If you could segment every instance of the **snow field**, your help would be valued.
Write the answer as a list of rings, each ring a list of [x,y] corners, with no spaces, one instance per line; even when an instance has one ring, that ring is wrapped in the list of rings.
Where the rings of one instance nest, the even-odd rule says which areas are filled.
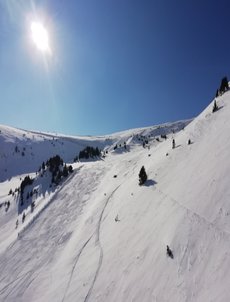
[[[49,204],[32,221],[32,216],[28,215],[27,227],[21,232],[19,238],[15,238],[16,231],[13,226],[17,216],[17,205],[11,207],[7,213],[0,212],[1,239],[0,260],[1,273],[0,280],[0,301],[58,301],[62,302],[83,301],[115,302],[120,301],[175,301],[179,302],[230,301],[228,286],[230,279],[229,267],[230,263],[230,217],[229,198],[230,194],[229,181],[230,170],[229,153],[230,114],[229,91],[216,100],[221,109],[212,115],[212,103],[182,131],[172,134],[175,125],[166,124],[165,128],[154,127],[133,130],[104,137],[90,139],[96,146],[98,142],[109,152],[103,160],[75,163],[73,176],[68,179],[54,193],[45,195],[41,205]],[[5,200],[10,186],[17,186],[20,168],[11,169],[11,181],[6,180],[0,184],[0,201]],[[150,148],[143,148],[142,143],[138,141],[138,135],[149,135],[158,131],[167,131],[172,130],[168,135],[169,139],[157,141],[150,137],[149,142]],[[138,186],[138,173],[144,164],[149,179],[144,186]],[[75,152],[73,146],[65,150],[66,158],[71,162],[70,158]],[[8,141],[15,143],[13,137],[20,135],[9,128]],[[168,244],[172,250],[175,259],[168,258],[165,251]],[[128,150],[120,148],[114,151],[114,145],[127,142]],[[75,149],[80,149],[74,137],[70,139],[76,145]],[[172,138],[176,139],[176,148],[172,149]],[[46,149],[45,156],[51,154],[50,147]],[[82,137],[81,146],[89,143]],[[35,172],[29,163],[27,171]],[[189,138],[192,142],[191,146],[187,144]],[[184,127],[179,122],[180,130]],[[7,152],[6,156],[11,157]]]

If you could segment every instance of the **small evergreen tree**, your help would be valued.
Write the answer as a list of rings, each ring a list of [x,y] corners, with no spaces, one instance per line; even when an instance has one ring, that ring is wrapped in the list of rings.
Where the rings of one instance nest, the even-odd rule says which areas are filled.
[[[68,176],[68,170],[66,165],[65,163],[63,170],[63,176],[66,177]]]
[[[35,206],[35,203],[34,200],[31,204],[31,212],[32,214]]]
[[[228,81],[227,77],[224,77],[221,81],[220,89],[219,90],[221,94],[222,94],[229,89]]]
[[[214,103],[212,111],[213,113],[217,111],[218,109],[218,107],[216,103],[216,100],[214,100]]]
[[[62,177],[63,173],[63,172],[59,170],[56,177],[54,177],[54,181],[57,185],[59,183]]]
[[[144,167],[143,165],[139,173],[139,185],[143,185],[146,181],[147,179],[147,175]]]
[[[23,212],[22,218],[22,222],[23,224],[25,219],[26,215],[25,217],[25,212]]]
[[[168,245],[167,246],[167,252],[166,252],[168,257],[172,258],[173,260],[174,256],[172,250],[170,249]]]
[[[97,146],[95,150],[95,155],[98,156],[100,156],[100,151]]]

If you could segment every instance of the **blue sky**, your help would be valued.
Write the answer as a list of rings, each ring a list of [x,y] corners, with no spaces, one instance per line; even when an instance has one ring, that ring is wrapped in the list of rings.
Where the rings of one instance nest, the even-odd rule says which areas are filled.
[[[209,1],[197,0],[151,0],[81,0],[42,0],[38,1],[20,0],[0,0],[0,82],[1,100],[0,123],[22,128],[73,134],[101,135],[127,129],[147,126],[194,117],[202,111],[212,100],[223,76],[229,76],[230,56],[230,44],[228,36],[230,25],[230,4],[228,0]],[[46,26],[49,33],[52,56],[45,55],[38,51],[32,43],[30,35],[30,23],[35,19],[39,19]]]

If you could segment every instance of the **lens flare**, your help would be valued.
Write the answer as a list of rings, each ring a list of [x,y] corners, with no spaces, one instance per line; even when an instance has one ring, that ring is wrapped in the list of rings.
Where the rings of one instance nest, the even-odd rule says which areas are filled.
[[[39,22],[33,22],[32,21],[31,26],[32,39],[38,49],[43,52],[50,52],[49,42],[49,38],[48,33],[45,27]]]

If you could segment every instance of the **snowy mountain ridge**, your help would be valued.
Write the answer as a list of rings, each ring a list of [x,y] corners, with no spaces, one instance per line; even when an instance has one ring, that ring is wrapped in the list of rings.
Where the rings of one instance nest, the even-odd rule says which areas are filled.
[[[83,149],[87,146],[97,147],[102,150],[113,150],[114,146],[128,141],[130,144],[134,136],[145,136],[151,139],[151,140],[162,134],[170,134],[172,131],[177,132],[186,126],[191,120],[187,120],[149,127],[133,129],[109,135],[93,137],[95,136],[69,136],[65,135],[23,130],[14,128],[7,126],[0,125],[0,144],[1,148],[0,153],[0,182],[5,180],[13,176],[26,173],[35,172],[44,160],[45,162],[48,158],[57,154],[61,156],[66,162],[73,162],[74,157]]]
[[[230,294],[228,288],[230,277],[228,267],[230,263],[230,188],[228,182],[230,174],[229,152],[230,144],[229,136],[230,91],[217,98],[218,111],[212,113],[212,103],[196,118],[190,122],[182,122],[126,131],[112,135],[101,137],[71,137],[28,132],[0,126],[0,145],[1,149],[0,168],[1,181],[0,186],[0,265],[1,269],[0,284],[0,301],[112,301],[174,301],[178,302],[203,301],[230,301]],[[44,184],[50,184],[51,176],[46,172],[38,171],[39,164],[56,154],[60,155],[66,163],[73,165],[73,173],[56,186],[44,188]],[[34,186],[42,192],[27,199],[36,203],[33,213],[25,200],[25,220],[22,224],[22,213],[18,213],[19,201],[18,193],[8,195],[9,190],[17,188],[26,174],[34,178]],[[102,159],[73,161],[74,157],[88,145],[102,149]],[[143,165],[149,178],[143,186],[138,186],[138,174]],[[173,253],[173,259],[167,256],[167,245]],[[176,141],[172,150],[172,139]],[[10,207],[5,203],[10,200]],[[15,223],[18,218],[17,229]]]

